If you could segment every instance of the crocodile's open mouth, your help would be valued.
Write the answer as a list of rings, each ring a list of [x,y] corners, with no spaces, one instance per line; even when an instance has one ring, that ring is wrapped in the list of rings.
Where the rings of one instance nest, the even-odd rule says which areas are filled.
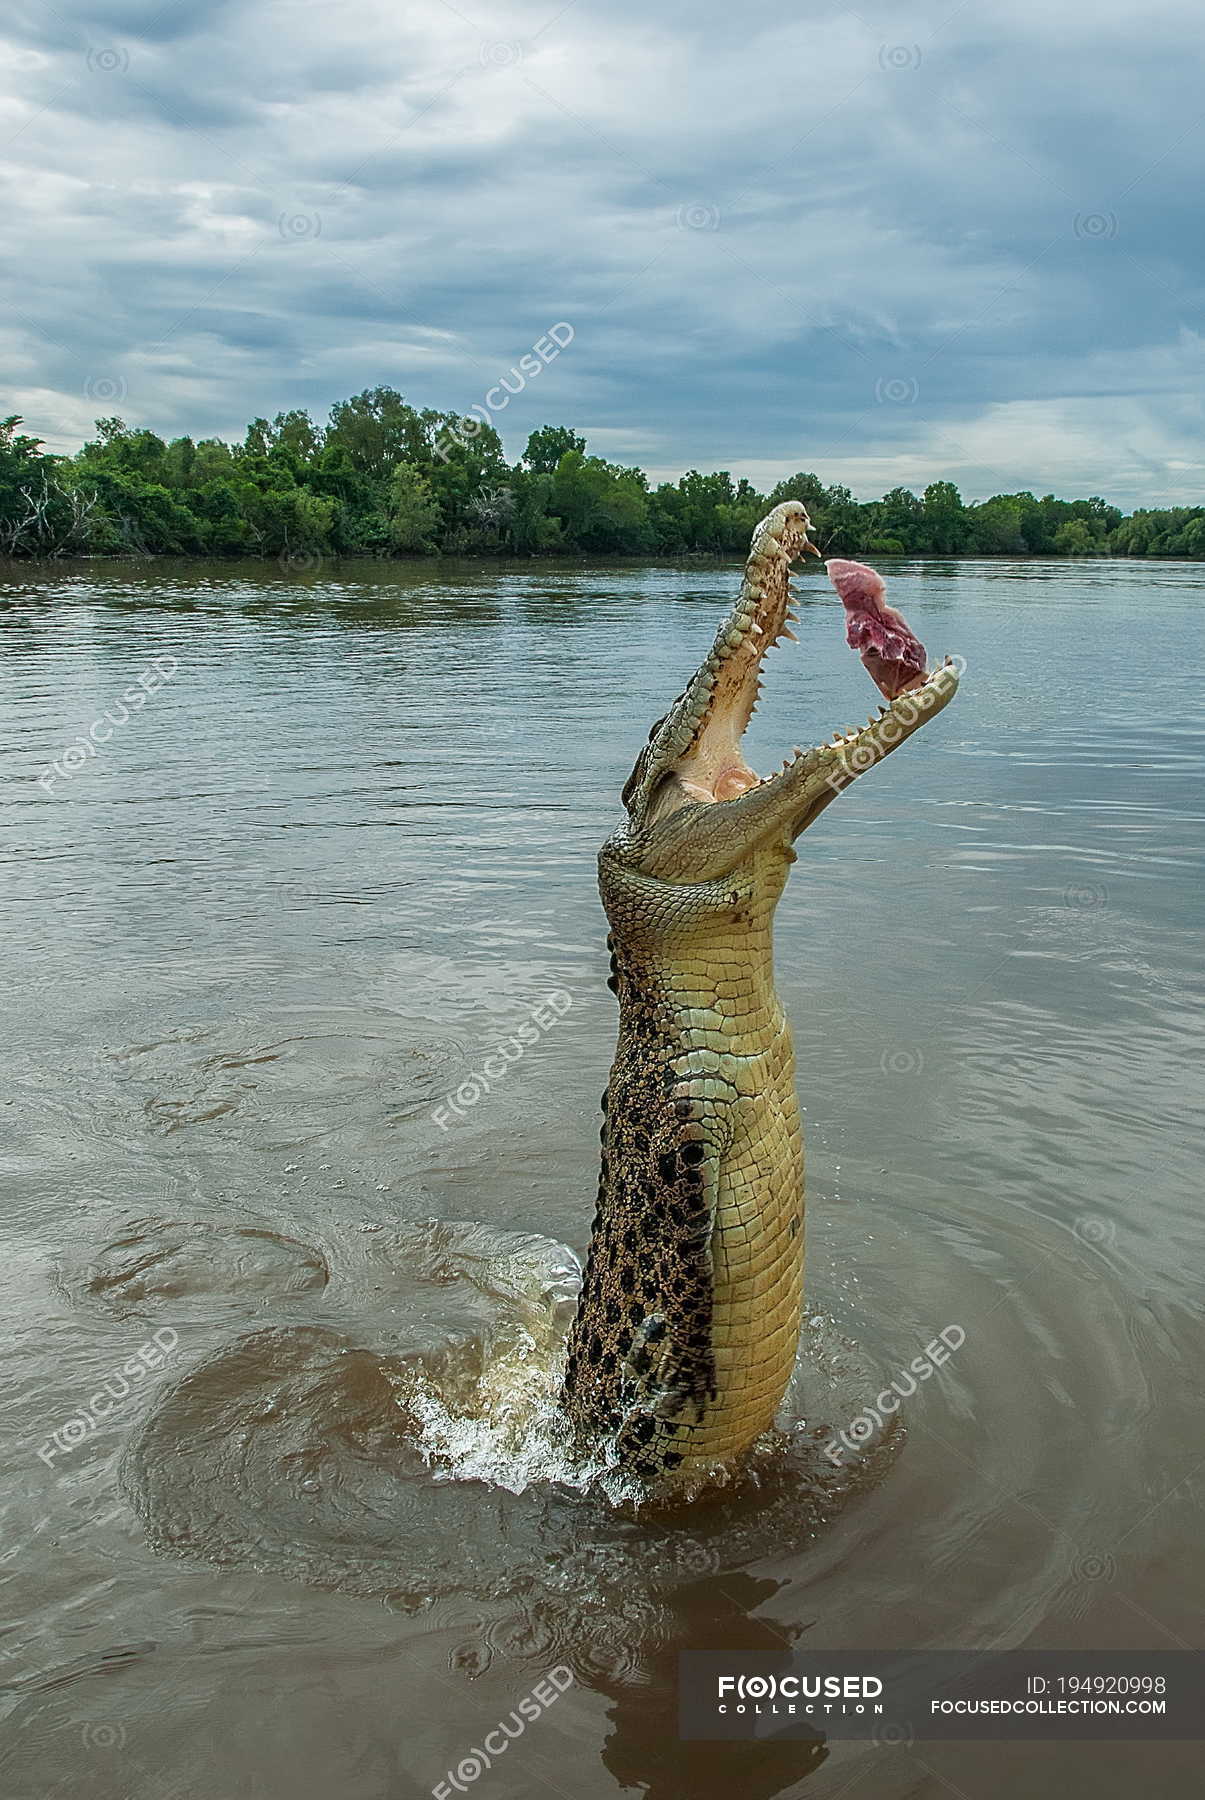
[[[759,699],[764,657],[784,639],[798,642],[790,626],[797,623],[788,576],[791,559],[801,548],[819,554],[806,537],[806,513],[801,526],[789,520],[754,546],[741,598],[683,699],[688,706],[693,697],[698,716],[687,749],[672,762],[673,783],[657,795],[656,817],[692,802],[726,802],[774,782],[802,759],[845,766],[852,779],[945,703],[957,682],[949,659],[929,669],[923,647],[898,612],[886,605],[883,579],[865,565],[833,559],[827,570],[847,612],[847,635],[887,702],[861,727],[834,732],[831,744],[796,750],[773,775],[759,776],[743,755],[742,740]]]
[[[705,659],[667,714],[654,725],[622,793],[632,828],[647,833],[700,806],[728,807],[743,820],[743,832],[784,830],[796,837],[856,776],[880,760],[946,705],[958,688],[958,673],[950,659],[928,670],[922,647],[899,614],[886,605],[881,577],[861,564],[833,561],[828,568],[847,612],[848,636],[888,703],[862,727],[834,733],[833,743],[796,750],[779,771],[763,778],[747,763],[741,744],[759,697],[764,657],[784,638],[794,639],[789,572],[793,559],[805,550],[820,554],[808,540],[809,516],[800,501],[785,501],[756,527],[739,598]]]

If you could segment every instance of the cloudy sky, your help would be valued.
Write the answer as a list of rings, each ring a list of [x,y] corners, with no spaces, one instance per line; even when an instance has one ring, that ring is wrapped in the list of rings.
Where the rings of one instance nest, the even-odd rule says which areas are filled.
[[[0,404],[57,449],[75,448],[102,413],[174,434],[241,436],[247,418],[303,405],[322,418],[333,400],[387,382],[418,404],[469,410],[554,323],[570,324],[574,340],[496,419],[512,457],[537,423],[581,428],[595,451],[672,478],[687,467],[724,467],[766,484],[804,468],[863,495],[951,476],[972,496],[1024,486],[1071,495],[1099,492],[1125,505],[1203,499],[1202,195],[1205,136],[1199,0],[927,0],[922,4],[721,4],[719,0],[334,0],[8,0],[2,20]]]

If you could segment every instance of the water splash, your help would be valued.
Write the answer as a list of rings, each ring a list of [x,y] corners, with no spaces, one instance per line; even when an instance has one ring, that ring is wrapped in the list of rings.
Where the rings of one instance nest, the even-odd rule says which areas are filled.
[[[344,1310],[356,1323],[346,1332],[312,1324],[270,1327],[222,1346],[164,1395],[127,1457],[126,1478],[156,1546],[195,1558],[273,1571],[325,1586],[381,1596],[407,1612],[466,1597],[519,1604],[519,1632],[571,1634],[589,1617],[645,1616],[656,1588],[740,1567],[810,1541],[889,1466],[903,1434],[896,1428],[837,1468],[823,1456],[823,1442],[865,1406],[877,1374],[822,1314],[808,1320],[799,1364],[776,1428],[762,1438],[736,1472],[699,1493],[650,1504],[623,1470],[573,1454],[555,1405],[579,1279],[576,1257],[550,1240],[431,1220],[356,1241],[355,1290]],[[382,1317],[374,1318],[362,1260],[369,1255],[392,1271]],[[331,1258],[334,1299],[346,1274],[339,1256]]]

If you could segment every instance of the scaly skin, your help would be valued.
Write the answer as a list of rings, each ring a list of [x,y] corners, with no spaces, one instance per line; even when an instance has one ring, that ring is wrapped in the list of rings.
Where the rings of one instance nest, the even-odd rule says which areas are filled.
[[[612,981],[620,1006],[619,1041],[605,1097],[598,1208],[569,1353],[561,1404],[581,1444],[658,1487],[708,1476],[732,1464],[771,1423],[793,1368],[800,1328],[804,1251],[803,1145],[790,1030],[773,982],[772,918],[795,855],[791,843],[847,785],[947,703],[958,686],[954,668],[944,665],[857,732],[797,756],[761,783],[740,755],[740,740],[756,703],[763,654],[789,630],[789,563],[807,543],[808,514],[798,502],[786,502],[757,527],[740,597],[707,659],[665,719],[655,726],[623,793],[628,816],[600,853],[600,890],[611,927]]]

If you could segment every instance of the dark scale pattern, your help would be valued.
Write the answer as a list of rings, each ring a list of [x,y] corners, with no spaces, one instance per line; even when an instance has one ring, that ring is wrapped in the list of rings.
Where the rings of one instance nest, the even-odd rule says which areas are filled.
[[[584,1277],[582,1301],[571,1337],[563,1403],[570,1420],[592,1428],[606,1418],[617,1424],[616,1448],[622,1463],[650,1477],[682,1459],[671,1447],[689,1434],[717,1389],[710,1337],[713,1281],[710,1251],[711,1218],[700,1167],[708,1156],[691,1103],[669,1098],[668,1091],[680,1084],[671,1059],[680,1048],[650,969],[634,967],[620,971],[623,1025],[605,1108],[600,1205]]]

